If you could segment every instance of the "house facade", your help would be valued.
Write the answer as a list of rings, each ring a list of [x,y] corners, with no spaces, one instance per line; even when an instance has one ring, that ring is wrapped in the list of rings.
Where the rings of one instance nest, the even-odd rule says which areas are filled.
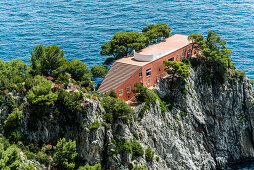
[[[188,40],[188,36],[184,35],[176,34],[165,40],[134,53],[133,55],[125,57],[116,61],[115,62],[104,79],[97,92],[104,93],[113,89],[116,92],[118,97],[126,101],[130,100],[134,95],[132,91],[136,82],[138,82],[149,88],[156,84],[161,79],[166,76],[165,67],[163,63],[164,60],[180,61],[184,58],[190,57],[195,52],[192,49],[191,41]]]

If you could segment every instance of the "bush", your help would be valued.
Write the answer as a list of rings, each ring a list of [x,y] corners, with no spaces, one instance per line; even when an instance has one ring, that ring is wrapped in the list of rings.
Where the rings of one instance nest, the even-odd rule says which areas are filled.
[[[132,150],[133,158],[138,158],[136,157],[143,156],[144,155],[144,151],[140,143],[134,138],[131,142]]]
[[[10,132],[16,129],[20,126],[21,126],[22,122],[23,115],[22,114],[18,109],[15,109],[11,114],[10,113],[4,123],[4,127],[6,131],[6,132]]]
[[[114,97],[112,98],[117,98],[117,94],[114,90],[110,90],[110,91],[105,93],[104,95],[107,96]]]
[[[131,169],[134,170],[146,170],[148,169],[144,166],[140,166],[136,165]]]
[[[89,166],[91,165],[87,164],[84,166],[79,167],[78,170],[101,170],[101,164],[99,163],[98,163],[93,166]]]
[[[42,106],[48,106],[54,103],[57,99],[57,94],[53,93],[51,90],[51,82],[40,76],[36,76],[36,85],[34,86],[28,91],[27,96],[28,102],[34,104]]]
[[[154,157],[154,152],[149,145],[148,147],[145,151],[145,157],[146,161],[151,162],[153,161]]]
[[[121,119],[125,121],[126,123],[131,118],[134,112],[134,110],[127,104],[122,100],[117,98],[109,97],[111,96],[105,96],[102,101],[102,105],[104,108],[106,112],[103,117],[106,122],[108,123],[112,123],[117,119]]]
[[[4,146],[1,142],[0,145],[0,169],[19,169],[21,161],[22,161],[21,157],[18,151],[18,148],[14,145],[10,146],[6,148]]]
[[[180,116],[183,117],[187,116],[187,112],[185,111],[180,111]]]
[[[95,120],[92,125],[89,129],[91,130],[95,130],[99,128],[100,126],[100,124],[98,120]]]
[[[54,147],[55,151],[54,155],[53,156],[53,160],[57,165],[58,168],[63,169],[74,169],[75,167],[75,163],[74,161],[77,155],[76,148],[76,142],[71,140],[67,141],[65,140],[67,139],[63,138],[58,141],[56,146]]]
[[[116,154],[124,152],[132,153],[132,146],[130,142],[129,142],[125,139],[118,139],[114,140],[113,138],[112,143],[116,146],[115,153]]]
[[[58,94],[58,101],[57,99],[58,104],[62,106],[61,108],[64,108],[71,112],[76,112],[81,106],[81,102],[83,102],[83,97],[81,93],[77,92],[70,93],[66,91],[63,89],[59,89]]]

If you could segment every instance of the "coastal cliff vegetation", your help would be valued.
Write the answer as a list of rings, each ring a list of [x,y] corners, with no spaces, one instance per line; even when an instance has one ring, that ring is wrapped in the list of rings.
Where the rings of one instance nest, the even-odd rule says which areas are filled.
[[[245,97],[234,98],[234,102],[243,101],[239,119],[246,122],[250,121],[254,100],[253,91],[242,94],[237,90],[249,82],[248,90],[252,91],[253,81],[246,78],[244,71],[236,69],[230,58],[231,50],[226,47],[226,42],[221,40],[219,36],[212,31],[208,31],[206,40],[202,35],[192,34],[188,37],[193,43],[193,49],[197,50],[196,54],[188,59],[183,59],[184,62],[164,61],[168,75],[166,79],[162,80],[153,91],[136,82],[133,90],[140,105],[134,109],[118,97],[113,90],[103,95],[96,93],[92,78],[104,77],[108,70],[104,65],[94,66],[90,69],[81,61],[76,59],[71,61],[64,58],[64,51],[57,46],[46,46],[40,45],[31,50],[30,66],[20,60],[15,60],[7,62],[0,60],[0,165],[0,169],[38,169],[42,168],[59,169],[102,169],[113,168],[132,169],[175,168],[176,164],[173,159],[180,159],[168,154],[164,146],[168,146],[166,136],[172,133],[180,136],[177,140],[189,138],[192,143],[198,132],[202,134],[206,125],[203,118],[194,118],[196,113],[211,116],[213,111],[209,112],[206,108],[214,108],[211,106],[203,106],[202,101],[198,101],[198,96],[208,92],[202,91],[203,88],[212,89],[235,88],[227,91],[228,95],[234,94]],[[105,65],[111,64],[115,60],[131,54],[133,50],[139,50],[151,44],[156,43],[170,36],[171,29],[165,24],[155,24],[143,28],[142,33],[136,32],[124,32],[116,33],[110,42],[103,44],[101,54],[114,56],[105,61]],[[210,159],[207,167],[219,167],[219,160],[215,164],[213,158],[217,160],[216,152],[207,148],[202,150]],[[187,156],[174,150],[179,147],[176,143],[171,151],[179,154],[184,161],[188,160]],[[160,121],[162,132],[158,132],[158,127],[151,130]],[[210,136],[206,136],[205,140],[210,147]],[[213,119],[224,121],[219,116],[213,115]],[[192,135],[188,136],[186,129],[192,129]],[[208,95],[219,97],[210,91]],[[151,125],[148,120],[152,121],[155,125]],[[249,101],[252,97],[252,107]],[[188,120],[193,120],[193,126]],[[186,168],[191,165],[186,165],[181,168]],[[197,158],[197,162],[204,161]],[[156,147],[164,149],[159,151]],[[156,138],[155,132],[160,137]],[[194,76],[199,73],[200,77]],[[191,104],[191,108],[186,107]]]

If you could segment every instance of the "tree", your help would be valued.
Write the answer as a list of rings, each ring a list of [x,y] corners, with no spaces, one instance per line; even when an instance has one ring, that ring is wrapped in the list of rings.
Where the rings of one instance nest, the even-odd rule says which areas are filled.
[[[89,79],[92,77],[92,74],[88,68],[87,68],[86,64],[79,60],[75,59],[71,61],[71,70],[70,72],[73,78],[77,81],[81,81]]]
[[[30,59],[31,66],[33,75],[52,75],[53,70],[55,70],[61,66],[61,59],[62,59],[64,55],[64,51],[62,50],[57,46],[56,45],[44,47],[43,45],[38,45],[40,46],[36,46],[31,53],[32,57]]]
[[[106,65],[110,65],[114,61],[130,54],[135,50],[137,51],[147,46],[148,44],[148,38],[141,33],[137,32],[119,32],[115,33],[111,41],[102,45],[101,48],[102,50],[99,52],[103,55],[111,55],[114,57],[107,58],[105,62],[103,63]]]
[[[169,37],[170,35],[171,29],[166,25],[168,24],[163,23],[162,24],[158,24],[154,25],[153,24],[149,25],[148,26],[143,28],[142,32],[145,36],[149,38],[149,43],[151,44],[156,43],[164,39]]]
[[[108,71],[107,67],[102,65],[95,65],[97,66],[92,66],[91,71],[94,77],[105,77]]]
[[[63,169],[74,169],[75,167],[75,163],[74,161],[77,155],[76,148],[76,142],[71,140],[67,141],[65,140],[67,139],[63,138],[58,141],[56,146],[54,147],[55,151],[54,155],[53,156],[53,160],[57,165],[58,168]]]
[[[166,66],[165,71],[172,76],[171,79],[171,83],[170,87],[172,91],[173,87],[174,80],[177,77],[185,78],[184,79],[188,77],[190,73],[188,69],[189,69],[189,66],[183,63],[184,62],[172,61],[164,60],[163,62],[165,66]]]
[[[191,45],[192,43],[192,50],[195,49],[199,51],[200,50],[201,50],[204,43],[204,36],[200,35],[196,33],[192,34],[191,34],[188,36],[188,40],[191,40],[192,41]]]
[[[210,30],[210,31],[207,32],[207,37],[204,41],[204,37],[201,35],[195,34],[191,34],[188,38],[192,40],[193,40],[194,48],[195,48],[199,50],[200,48],[202,56],[200,62],[202,62],[204,66],[203,77],[210,81],[214,80],[213,81],[217,80],[222,83],[223,81],[227,79],[229,75],[227,70],[230,69],[235,69],[235,68],[229,56],[232,54],[232,51],[224,46],[226,45],[226,41],[221,40],[221,38],[214,32]]]

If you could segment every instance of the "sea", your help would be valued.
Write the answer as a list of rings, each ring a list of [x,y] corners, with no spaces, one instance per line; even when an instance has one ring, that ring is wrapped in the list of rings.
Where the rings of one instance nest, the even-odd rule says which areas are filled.
[[[205,35],[209,29],[215,31],[222,39],[227,41],[227,47],[232,49],[233,53],[231,57],[237,68],[246,71],[247,76],[254,79],[254,0],[0,0],[0,59],[7,61],[15,59],[19,59],[29,64],[30,54],[34,47],[41,44],[46,46],[51,45],[58,45],[65,53],[65,57],[70,60],[75,59],[79,59],[86,63],[88,67],[95,65],[102,64],[107,56],[100,56],[100,49],[101,45],[111,40],[114,33],[122,31],[141,31],[142,28],[150,24],[165,23],[171,28],[173,34],[186,34],[197,33]]]

